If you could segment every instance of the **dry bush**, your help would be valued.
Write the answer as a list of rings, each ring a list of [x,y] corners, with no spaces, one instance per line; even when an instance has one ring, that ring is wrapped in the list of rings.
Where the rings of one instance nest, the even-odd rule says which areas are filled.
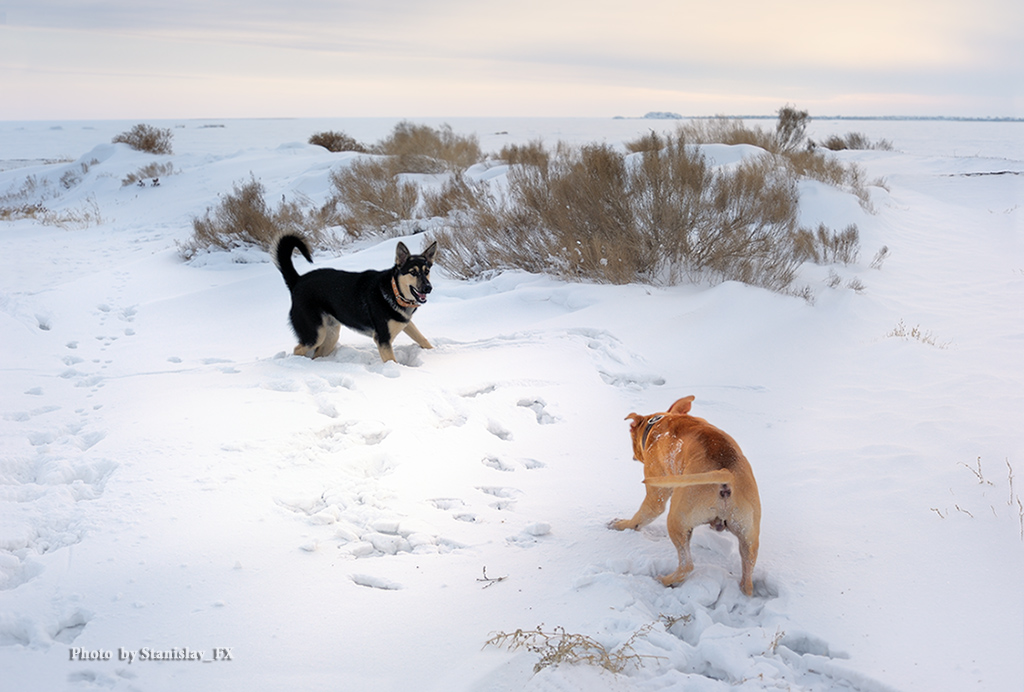
[[[680,127],[678,135],[693,144],[725,144],[729,145],[746,144],[759,147],[784,158],[792,168],[796,176],[810,178],[848,191],[857,196],[864,208],[870,208],[869,196],[862,169],[852,164],[847,164],[816,149],[814,142],[805,141],[805,132],[810,119],[805,111],[799,111],[789,105],[779,110],[779,117],[773,134],[756,127],[747,127],[742,120],[720,117],[712,119],[694,120]],[[645,146],[644,140],[630,144],[626,147]],[[806,142],[807,146],[799,146]]]
[[[776,126],[776,139],[778,151],[785,152],[796,150],[805,140],[806,129],[810,122],[808,111],[801,111],[792,106],[786,105],[777,112],[778,118]]]
[[[790,242],[796,219],[797,190],[785,167],[775,166],[769,158],[748,160],[727,171],[713,172],[697,149],[688,146],[684,135],[663,139],[654,135],[661,146],[648,146],[628,158],[608,146],[558,147],[546,170],[520,165],[509,170],[507,196],[483,198],[476,207],[452,220],[443,234],[448,270],[465,278],[505,267],[552,273],[563,277],[619,284],[638,280],[651,283],[677,282],[684,276],[737,280],[782,291],[790,284],[796,265]]]
[[[264,199],[265,190],[262,184],[253,178],[247,182],[235,184],[232,193],[224,196],[219,206],[214,209],[208,209],[203,217],[193,217],[193,236],[187,243],[179,244],[179,253],[186,259],[191,259],[203,250],[221,249],[225,250],[252,245],[269,251],[275,238],[282,233],[290,232],[302,235],[314,246],[323,246],[326,240],[324,219],[318,211],[307,212],[306,206],[298,202],[287,202],[283,200],[276,210],[271,210]]]
[[[80,208],[65,209],[61,211],[43,210],[41,215],[37,216],[38,220],[45,225],[54,226],[67,230],[80,229],[100,225],[103,221],[98,205],[91,196]]]
[[[335,219],[338,224],[344,226],[349,235],[356,237],[375,232],[384,233],[398,222],[411,218],[419,197],[418,185],[403,180],[395,173],[390,161],[386,159],[367,158],[354,161],[351,165],[331,173],[330,179],[335,191],[330,206],[335,209],[339,203],[344,206]]]
[[[785,290],[793,280],[797,263],[791,251],[791,237],[796,224],[799,198],[795,179],[779,166],[775,158],[767,155],[754,159],[746,159],[733,171],[716,175],[711,190],[712,207],[710,217],[697,227],[688,261],[691,271],[708,271],[721,277],[780,291]]]
[[[893,144],[888,140],[882,139],[876,142],[872,142],[864,133],[852,132],[844,136],[832,135],[825,139],[820,146],[833,151],[850,150],[872,150],[893,151]]]
[[[806,149],[789,153],[785,157],[797,176],[812,179],[847,191],[857,196],[862,206],[870,210],[870,198],[865,180],[863,169],[853,164],[846,164],[834,157],[815,149]]]
[[[625,196],[627,173],[623,157],[606,146],[591,146],[573,150],[563,147],[556,154],[546,171],[533,166],[513,166],[508,173],[508,198],[484,197],[474,208],[452,220],[445,245],[448,268],[466,277],[502,268],[518,268],[534,272],[548,272],[565,277],[624,283],[636,278],[635,262],[625,261],[618,254],[632,254],[633,249],[628,239],[633,229]]]
[[[112,143],[124,143],[136,150],[158,155],[171,154],[172,150],[171,142],[172,138],[172,133],[170,129],[163,129],[139,123],[126,132],[117,135],[112,139]]]
[[[23,203],[19,204],[0,206],[0,221],[14,221],[29,218],[38,219],[49,213],[48,209],[40,203]]]
[[[396,125],[392,133],[372,147],[373,153],[394,157],[395,172],[418,173],[437,173],[447,170],[463,170],[480,161],[482,157],[478,139],[475,135],[464,136],[455,134],[450,126],[446,124],[438,128],[402,121]]]
[[[60,184],[65,189],[70,189],[78,185],[91,168],[93,166],[98,164],[98,160],[94,159],[89,162],[83,162],[76,166],[69,167],[60,177]]]
[[[26,219],[33,219],[44,225],[53,226],[68,230],[80,229],[101,224],[103,220],[98,205],[91,196],[80,207],[55,211],[37,202],[0,206],[0,221],[14,221]]]
[[[173,164],[169,162],[162,163],[152,162],[134,172],[128,174],[122,181],[122,187],[135,184],[143,185],[145,180],[155,180],[159,178],[168,176],[173,173]]]
[[[890,254],[889,246],[883,245],[877,252],[873,258],[869,266],[874,269],[881,269],[883,264]]]
[[[908,327],[901,318],[893,330],[885,335],[890,338],[898,338],[906,340],[916,340],[922,343],[941,349],[946,349],[953,343],[949,341],[943,342],[939,342],[932,332],[922,330],[919,325],[912,327]]]
[[[719,144],[734,145],[745,144],[759,147],[768,151],[774,151],[776,147],[776,140],[775,136],[758,128],[750,128],[740,119],[721,117],[695,120],[679,127],[679,134],[692,144]]]
[[[794,253],[799,261],[809,261],[819,264],[855,264],[858,258],[860,247],[859,228],[853,223],[842,231],[833,231],[821,223],[816,231],[801,228],[794,233],[793,240]]]
[[[523,145],[512,144],[504,146],[498,154],[498,158],[504,161],[509,165],[525,165],[534,166],[543,170],[547,168],[550,158],[549,154],[540,140],[535,140]]]
[[[534,630],[526,631],[519,629],[511,633],[500,632],[493,635],[485,644],[514,650],[523,649],[541,656],[534,668],[535,674],[547,667],[562,664],[584,664],[597,666],[612,673],[621,673],[629,666],[641,667],[644,658],[651,658],[636,653],[633,646],[637,637],[646,635],[651,628],[646,627],[633,634],[628,641],[611,651],[590,636],[579,634],[569,633],[562,627],[556,627],[551,631],[543,631],[540,625]]]
[[[29,203],[32,198],[38,198],[43,199],[57,196],[56,192],[52,190],[49,182],[46,178],[40,179],[33,175],[28,175],[17,189],[11,189],[0,197],[0,203],[9,205],[23,203]]]
[[[331,152],[350,152],[367,153],[366,147],[353,138],[343,132],[335,131],[325,131],[312,134],[309,140],[309,144],[320,146]]]
[[[488,193],[484,185],[467,181],[464,175],[460,172],[455,172],[442,184],[441,188],[435,191],[423,190],[423,210],[426,217],[447,217],[456,212],[478,208]]]

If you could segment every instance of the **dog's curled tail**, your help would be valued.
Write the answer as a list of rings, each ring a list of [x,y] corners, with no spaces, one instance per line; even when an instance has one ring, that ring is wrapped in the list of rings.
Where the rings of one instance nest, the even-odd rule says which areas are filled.
[[[730,469],[719,469],[714,471],[685,475],[672,475],[648,478],[644,480],[645,484],[652,487],[669,488],[675,488],[699,485],[728,484],[733,481],[734,475]]]
[[[311,253],[306,243],[301,237],[291,234],[283,234],[276,240],[272,254],[275,263],[282,275],[287,286],[290,291],[298,280],[299,276],[292,263],[291,257],[294,250],[298,249],[307,260],[312,263]]]

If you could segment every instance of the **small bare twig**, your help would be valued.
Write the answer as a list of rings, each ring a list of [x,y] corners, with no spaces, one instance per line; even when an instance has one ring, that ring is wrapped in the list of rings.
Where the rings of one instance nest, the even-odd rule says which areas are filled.
[[[981,458],[980,455],[977,459],[977,467],[976,469],[969,466],[965,463],[961,462],[961,465],[971,471],[978,479],[980,484],[994,485],[991,481],[986,480],[983,475],[981,467]]]
[[[1017,499],[1017,503],[1019,512],[1019,517],[1021,529],[1021,540],[1024,541],[1024,504],[1022,504],[1021,500],[1018,495]]]
[[[1012,506],[1014,498],[1014,485],[1013,487],[1014,475],[1013,470],[1007,458],[1005,460],[1008,470],[1009,488],[1009,492],[1008,505]]]
[[[931,511],[934,511],[941,518],[946,518],[939,509],[933,507],[932,509],[931,507]]]
[[[486,589],[495,584],[503,581],[507,579],[508,575],[495,578],[491,578],[487,576],[486,571],[486,565],[483,568],[483,577],[476,580],[476,581],[481,582],[485,582],[485,584],[482,588]]]
[[[769,648],[765,653],[766,655],[770,650],[772,654],[777,653],[777,649],[781,642],[784,638],[786,633],[779,627],[773,638],[770,643]]]

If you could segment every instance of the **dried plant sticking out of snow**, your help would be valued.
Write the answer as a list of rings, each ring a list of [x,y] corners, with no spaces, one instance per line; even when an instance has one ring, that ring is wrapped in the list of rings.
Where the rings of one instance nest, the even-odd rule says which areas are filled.
[[[170,129],[159,128],[143,123],[134,126],[128,131],[118,134],[112,139],[112,143],[123,143],[135,150],[160,155],[167,155],[172,154],[172,133]]]
[[[171,175],[174,171],[173,163],[169,162],[162,163],[152,162],[134,172],[130,173],[122,179],[122,187],[128,186],[133,184],[142,185],[148,180],[154,180]]]
[[[630,665],[639,668],[646,657],[636,653],[632,645],[636,638],[648,632],[652,626],[645,626],[632,635],[628,641],[611,651],[589,636],[567,632],[563,627],[556,627],[550,631],[544,631],[542,624],[534,630],[525,631],[520,628],[511,633],[498,632],[484,644],[507,648],[511,650],[525,649],[540,656],[540,660],[534,667],[535,674],[548,666],[563,664],[584,664],[598,666],[613,673],[621,673]]]
[[[922,343],[941,349],[946,349],[951,345],[951,341],[939,342],[931,332],[922,330],[919,325],[912,327],[908,327],[901,319],[893,330],[886,334],[887,337],[900,338],[907,340],[916,340]]]

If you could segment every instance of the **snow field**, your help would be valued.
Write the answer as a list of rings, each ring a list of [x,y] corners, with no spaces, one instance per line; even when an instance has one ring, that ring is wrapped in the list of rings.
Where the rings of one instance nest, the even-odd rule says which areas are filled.
[[[100,224],[55,229],[28,219],[0,224],[7,245],[0,281],[3,404],[0,422],[0,660],[13,689],[202,690],[206,689],[713,690],[1015,690],[1024,679],[1021,512],[1021,395],[1024,288],[1020,160],[893,152],[844,152],[888,187],[872,189],[872,214],[850,196],[810,182],[801,185],[803,222],[861,228],[861,256],[857,265],[801,270],[815,303],[735,284],[670,287],[573,285],[519,273],[460,283],[435,270],[435,290],[415,321],[436,347],[425,352],[400,336],[396,363],[382,364],[370,340],[344,330],[337,352],[316,361],[293,357],[284,282],[260,252],[218,253],[184,265],[175,252],[195,216],[250,173],[265,182],[271,201],[283,193],[325,196],[328,171],[348,159],[305,145],[183,147],[159,187],[120,186],[122,178],[154,159],[67,125],[66,132],[92,138],[76,162],[0,170],[0,191],[18,188],[28,174],[50,181],[48,207],[101,212]],[[654,581],[677,560],[661,519],[640,532],[610,532],[607,521],[633,514],[643,495],[641,466],[630,458],[625,414],[657,412],[688,393],[696,395],[694,412],[734,435],[752,462],[765,508],[753,599],[740,594],[734,539],[702,528],[694,534],[695,572],[675,590]],[[483,645],[495,633],[541,626],[586,634],[614,652],[627,643],[643,663],[616,675],[578,664],[533,670],[537,656]],[[393,261],[395,239],[360,244],[340,258],[316,256],[316,266],[385,267]],[[202,650],[204,662],[126,662],[119,651]],[[69,660],[73,650],[111,653],[111,660]],[[89,168],[69,190],[59,180],[84,162]],[[882,244],[891,250],[880,270],[868,265]],[[745,152],[719,149],[715,159],[726,166]],[[231,661],[212,661],[219,648],[231,648]],[[827,286],[829,268],[843,278],[838,288]]]

